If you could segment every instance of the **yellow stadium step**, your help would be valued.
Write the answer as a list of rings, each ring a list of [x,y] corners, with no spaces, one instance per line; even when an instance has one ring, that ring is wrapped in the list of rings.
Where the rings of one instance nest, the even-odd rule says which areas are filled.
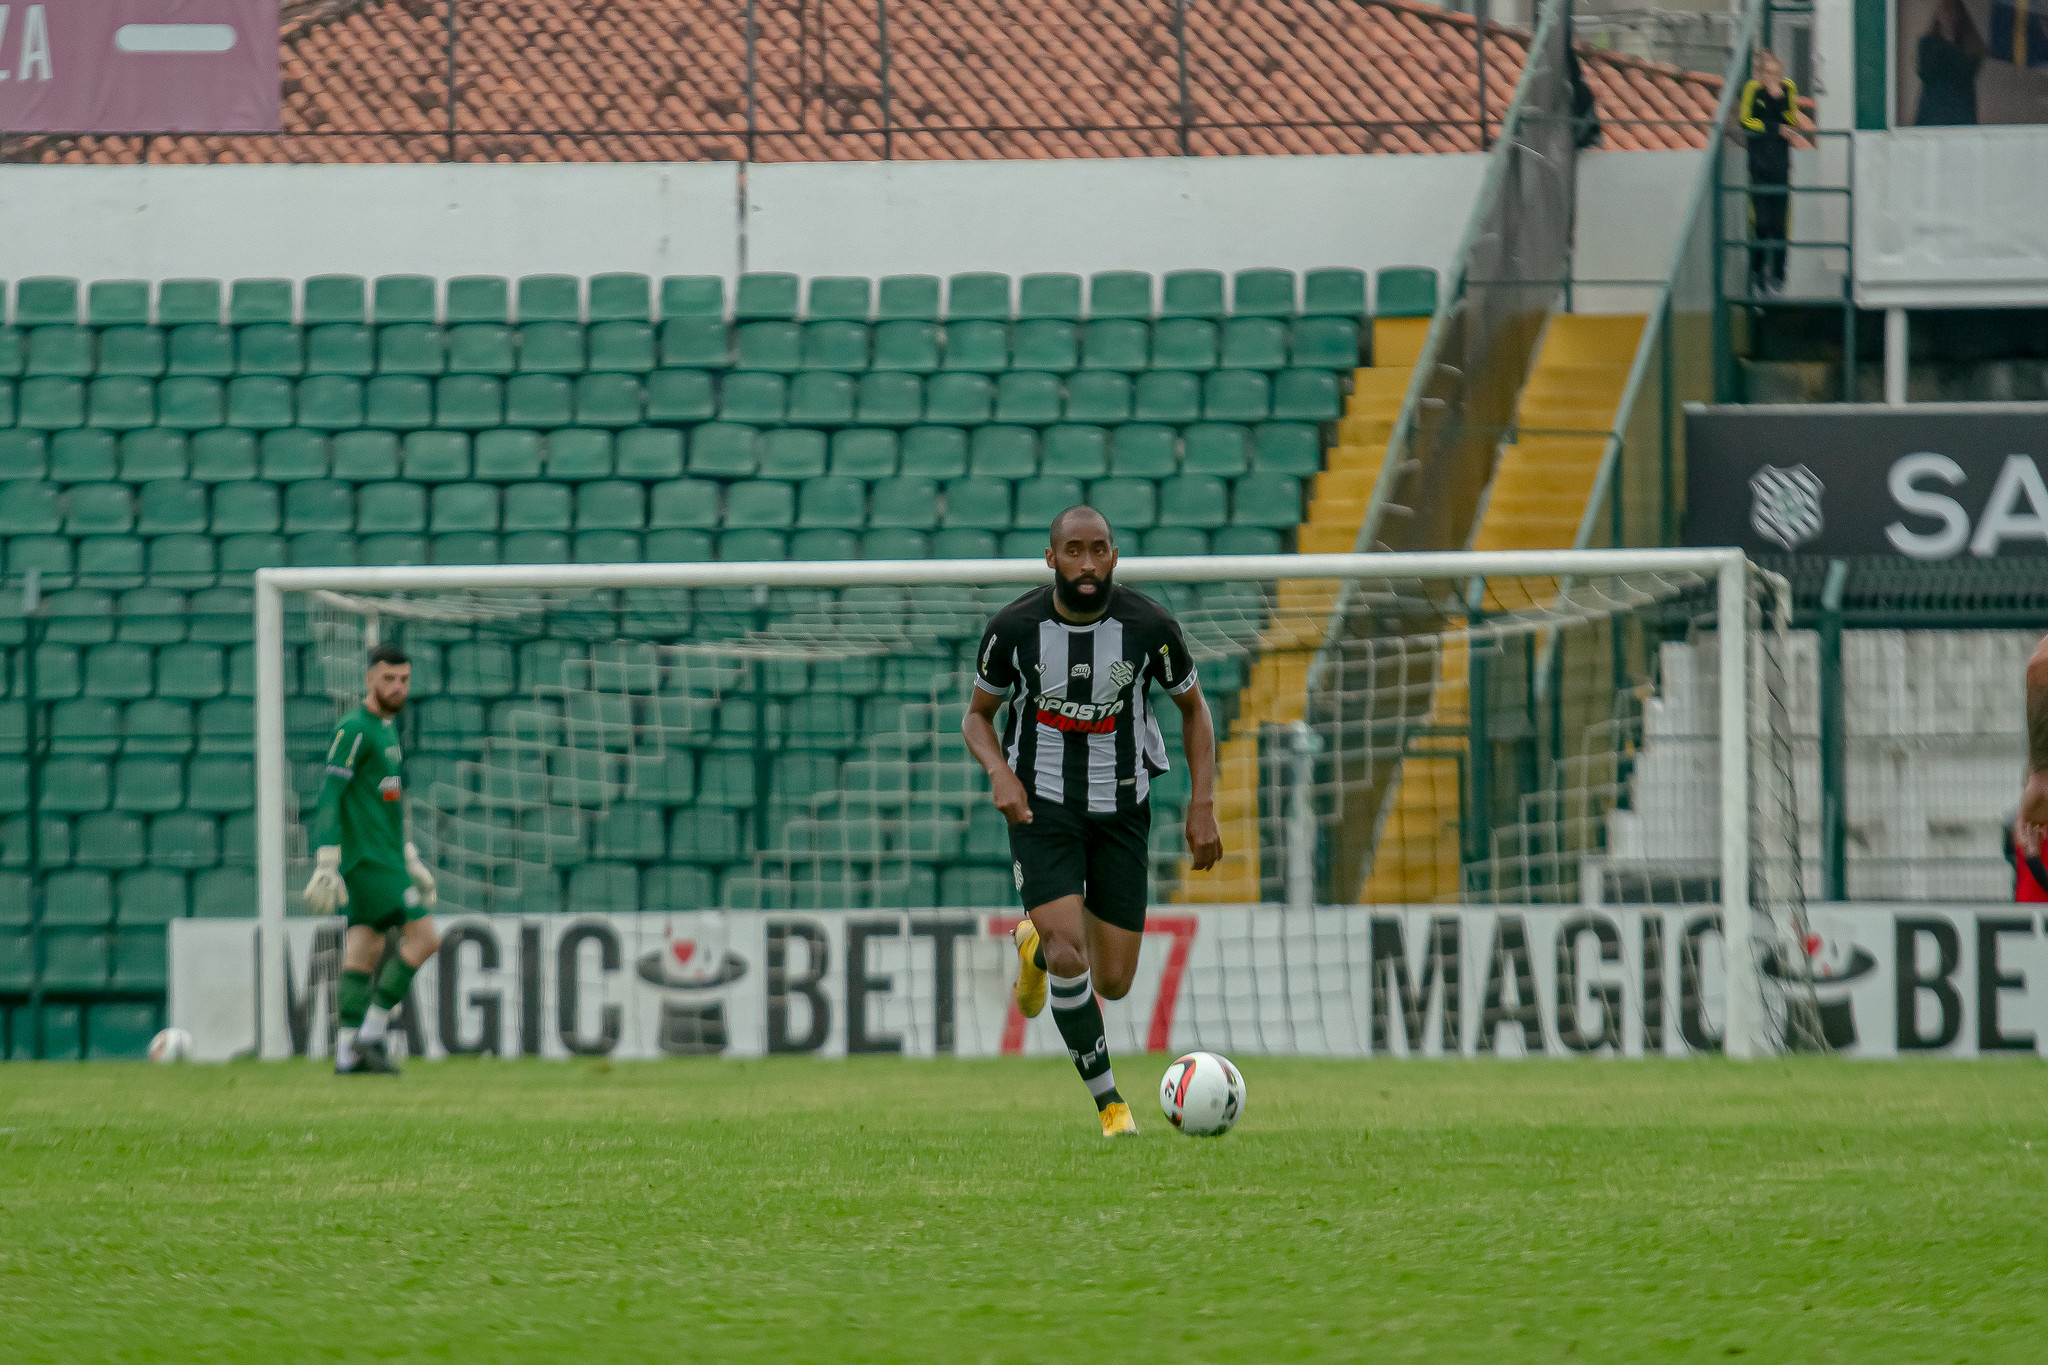
[[[1353,391],[1347,398],[1345,416],[1382,416],[1391,420],[1399,411],[1413,377],[1413,368],[1409,366],[1362,367],[1355,371]]]
[[[1459,861],[1462,757],[1468,744],[1462,735],[1424,736],[1411,741],[1409,755],[1401,760],[1374,850],[1373,869],[1358,897],[1363,904],[1425,903],[1456,898],[1459,888]],[[1461,730],[1469,723],[1469,647],[1461,637],[1444,642],[1426,725]]]
[[[1373,369],[1386,368],[1414,367],[1419,361],[1431,321],[1429,317],[1381,318],[1373,319],[1372,342]]]
[[[1208,872],[1194,872],[1184,862],[1174,901],[1190,905],[1260,901],[1260,840],[1258,824],[1258,740],[1256,723],[1247,724],[1242,716],[1233,724],[1231,737],[1219,742],[1216,782],[1217,820],[1226,855]]]

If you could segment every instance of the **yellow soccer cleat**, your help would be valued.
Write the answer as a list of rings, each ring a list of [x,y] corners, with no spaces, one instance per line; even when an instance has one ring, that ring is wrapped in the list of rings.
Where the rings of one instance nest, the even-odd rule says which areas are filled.
[[[1108,1138],[1138,1136],[1138,1130],[1128,1104],[1122,1101],[1114,1101],[1100,1110],[1103,1137]]]
[[[1014,989],[1014,1001],[1023,1017],[1035,1017],[1043,1011],[1047,996],[1047,971],[1034,963],[1039,947],[1039,936],[1033,922],[1027,916],[1014,927],[1012,937],[1018,948],[1020,971]]]

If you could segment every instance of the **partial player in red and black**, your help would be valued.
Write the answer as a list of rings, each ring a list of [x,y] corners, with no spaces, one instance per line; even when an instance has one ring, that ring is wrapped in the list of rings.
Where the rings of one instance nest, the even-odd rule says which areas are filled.
[[[1047,558],[1056,580],[1017,599],[993,617],[978,650],[974,694],[962,727],[968,746],[990,776],[993,800],[1009,822],[1015,879],[1028,915],[1015,932],[1021,960],[1016,1000],[1027,1017],[1042,1010],[1049,990],[1055,1019],[1075,1063],[1097,1102],[1105,1137],[1136,1132],[1128,1107],[1115,1088],[1097,996],[1118,1000],[1129,991],[1144,928],[1147,901],[1151,781],[1170,766],[1150,695],[1154,683],[1180,708],[1191,790],[1185,833],[1194,869],[1206,870],[1221,857],[1221,844],[1213,812],[1214,729],[1181,629],[1161,604],[1112,580],[1118,555],[1108,522],[1091,507],[1074,507],[1054,519]],[[1005,696],[1010,707],[1000,740],[993,722]]]

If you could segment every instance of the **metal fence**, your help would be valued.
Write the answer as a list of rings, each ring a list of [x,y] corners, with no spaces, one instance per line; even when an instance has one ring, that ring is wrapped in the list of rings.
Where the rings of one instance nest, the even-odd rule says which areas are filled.
[[[1499,130],[1527,31],[1488,23],[1488,43],[1472,43],[1473,19],[1455,13],[1427,19],[1435,39],[1416,38],[1409,15],[1303,0],[1279,0],[1254,11],[1184,0],[1140,0],[1110,9],[1076,6],[1031,17],[995,0],[942,4],[904,0],[727,0],[664,12],[660,6],[528,8],[486,0],[303,0],[285,5],[284,131],[270,136],[0,134],[0,160],[211,161],[737,160],[776,161],[1484,150]],[[1427,47],[1427,63],[1408,63],[1408,44]]]

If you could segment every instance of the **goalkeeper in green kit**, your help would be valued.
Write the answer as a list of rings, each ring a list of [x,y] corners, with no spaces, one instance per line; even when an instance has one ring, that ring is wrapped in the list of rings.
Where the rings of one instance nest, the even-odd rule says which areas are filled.
[[[303,893],[309,908],[322,915],[346,910],[347,926],[338,991],[339,1031],[335,1054],[336,1074],[397,1074],[384,1044],[391,1010],[405,999],[413,976],[437,951],[440,941],[429,913],[436,903],[435,879],[405,835],[403,759],[394,720],[408,699],[411,674],[408,656],[392,646],[379,646],[370,653],[364,702],[341,719],[329,749],[313,834],[316,868]],[[372,983],[387,930],[403,927],[400,949]]]

